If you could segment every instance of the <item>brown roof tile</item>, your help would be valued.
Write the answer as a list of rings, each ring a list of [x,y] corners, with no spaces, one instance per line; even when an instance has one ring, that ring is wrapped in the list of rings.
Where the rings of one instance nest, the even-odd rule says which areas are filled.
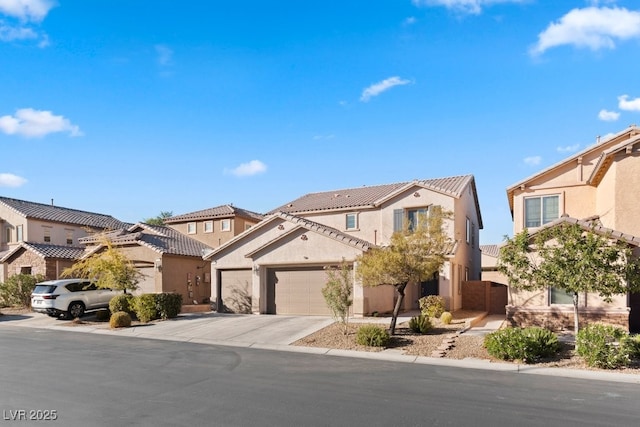
[[[215,207],[189,213],[174,216],[164,219],[165,224],[170,224],[188,221],[214,219],[217,218],[223,218],[237,216],[245,218],[253,219],[260,222],[264,217],[262,214],[239,208],[232,205],[223,205]]]

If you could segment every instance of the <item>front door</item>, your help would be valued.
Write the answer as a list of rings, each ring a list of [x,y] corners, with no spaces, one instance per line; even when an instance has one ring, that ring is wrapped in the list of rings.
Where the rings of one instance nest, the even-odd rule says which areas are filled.
[[[629,305],[630,309],[629,320],[629,332],[634,333],[640,333],[640,293],[630,293],[629,296]]]

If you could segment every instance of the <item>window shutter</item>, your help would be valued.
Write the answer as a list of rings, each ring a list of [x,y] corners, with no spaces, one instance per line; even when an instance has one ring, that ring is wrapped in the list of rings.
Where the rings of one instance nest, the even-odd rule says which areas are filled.
[[[393,231],[395,232],[402,231],[403,225],[403,213],[404,213],[403,209],[395,209],[393,213],[394,217],[393,218]]]

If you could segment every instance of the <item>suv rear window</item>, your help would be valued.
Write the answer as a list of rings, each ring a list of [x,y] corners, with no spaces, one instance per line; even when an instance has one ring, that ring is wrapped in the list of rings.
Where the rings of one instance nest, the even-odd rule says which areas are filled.
[[[90,283],[88,282],[78,282],[74,283],[71,283],[65,286],[69,291],[74,292],[79,292],[84,290],[88,290]]]
[[[33,293],[36,294],[49,294],[54,292],[57,287],[56,285],[37,285],[34,289]]]

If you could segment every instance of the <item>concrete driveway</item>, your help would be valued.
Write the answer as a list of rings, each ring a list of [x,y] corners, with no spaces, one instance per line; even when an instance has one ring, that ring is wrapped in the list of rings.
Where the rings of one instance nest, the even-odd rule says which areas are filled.
[[[318,316],[254,315],[246,315],[206,313],[182,314],[174,319],[153,322],[132,327],[114,330],[110,329],[109,324],[92,322],[94,316],[88,315],[81,320],[92,323],[75,325],[71,322],[51,318],[43,314],[33,313],[16,315],[7,315],[0,317],[0,324],[38,328],[128,336],[229,345],[250,346],[255,344],[264,345],[288,345],[334,322],[330,317]]]

